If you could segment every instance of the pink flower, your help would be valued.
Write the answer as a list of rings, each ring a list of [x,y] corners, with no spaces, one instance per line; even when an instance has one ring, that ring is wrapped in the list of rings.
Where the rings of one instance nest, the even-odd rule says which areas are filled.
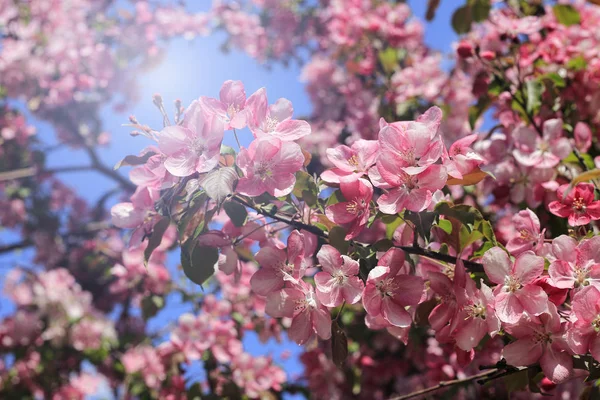
[[[445,156],[444,165],[446,167],[448,175],[461,180],[463,176],[471,172],[478,166],[482,164],[484,160],[481,156],[469,147],[474,142],[478,139],[479,135],[475,134],[472,134],[461,139],[453,143]]]
[[[178,323],[171,333],[170,340],[178,349],[182,351],[186,358],[190,360],[197,360],[201,358],[203,353],[210,347],[214,338],[210,330],[210,316],[207,314],[202,314],[195,316],[189,313],[184,313],[178,319]]]
[[[214,343],[209,347],[218,362],[223,363],[228,363],[235,357],[243,352],[242,344],[237,336],[237,330],[235,326],[235,321],[231,320],[224,321],[214,320],[211,327],[211,335],[214,339]]]
[[[142,243],[142,240],[153,231],[154,225],[159,221],[161,217],[155,210],[155,201],[158,201],[159,191],[145,187],[139,187],[131,197],[131,202],[118,203],[111,208],[111,221],[116,227],[127,229],[134,229],[130,241],[130,247],[134,247]]]
[[[301,345],[304,344],[316,333],[321,339],[326,340],[331,337],[331,317],[329,311],[320,302],[316,295],[312,286],[303,281],[299,281],[298,284],[269,294],[267,298],[266,309],[267,314],[273,317],[278,318],[288,317],[292,318],[292,323],[288,331],[288,335],[290,339]]]
[[[516,256],[526,251],[531,250],[536,252],[544,245],[544,231],[540,231],[540,222],[536,214],[529,209],[519,211],[512,219],[515,229],[518,233],[518,235],[510,239],[506,245],[506,249],[512,254]]]
[[[255,272],[250,281],[253,292],[266,297],[269,293],[282,289],[287,281],[296,282],[303,277],[306,269],[304,246],[304,234],[295,230],[288,236],[287,247],[287,251],[276,247],[268,246],[261,248],[256,255],[255,258],[261,268]]]
[[[296,181],[294,174],[302,168],[305,159],[300,146],[293,142],[284,142],[277,138],[253,140],[248,149],[241,149],[237,159],[238,165],[245,175],[239,180],[236,191],[247,196],[258,196],[266,192],[278,197],[287,195],[292,191]]]
[[[410,306],[417,306],[421,300],[424,289],[424,282],[422,278],[412,275],[408,275],[404,264],[404,260],[400,253],[390,253],[398,256],[389,258],[394,262],[391,262],[389,266],[377,266],[369,272],[365,288],[363,292],[363,304],[367,313],[374,317],[381,315],[386,321],[395,326],[400,327],[406,327],[410,326],[412,322],[412,318],[406,308]]]
[[[129,374],[141,373],[145,383],[149,388],[156,389],[160,388],[163,382],[166,378],[165,368],[158,355],[155,349],[149,346],[142,345],[129,350],[123,355],[121,359],[126,373]]]
[[[190,105],[185,114],[183,124],[164,127],[158,137],[158,148],[166,155],[165,167],[173,176],[185,177],[197,172],[202,173],[209,172],[217,166],[220,154],[220,148],[224,134],[224,127],[222,121],[206,109],[197,99]]]
[[[546,120],[543,126],[543,137],[540,138],[538,134],[530,128],[521,126],[515,129],[512,133],[515,143],[516,148],[513,152],[513,156],[521,165],[530,167],[541,168],[550,168],[556,166],[560,161],[568,156],[571,152],[571,146],[568,139],[562,136],[562,120],[558,119]]]
[[[439,302],[432,310],[429,315],[428,320],[431,326],[436,332],[436,338],[448,340],[449,337],[457,322],[457,317],[459,310],[459,305],[457,293],[463,291],[463,288],[456,284],[445,274],[438,272],[430,272],[427,274],[430,289],[436,294],[436,298],[439,298]]]
[[[248,110],[245,109],[246,101],[246,95],[242,81],[227,80],[223,84],[220,91],[220,100],[206,97],[201,97],[200,101],[209,109],[218,116],[225,125],[225,129],[241,129],[246,126],[248,117]]]
[[[356,304],[360,299],[364,285],[358,276],[359,270],[359,262],[345,255],[342,255],[333,247],[329,245],[323,245],[317,254],[317,258],[323,270],[315,274],[314,278],[316,286],[316,293],[321,303],[328,307],[336,307],[340,305],[345,301],[349,304]]]
[[[263,393],[267,393],[271,389],[277,392],[281,391],[281,386],[286,380],[286,374],[282,369],[274,365],[270,358],[262,356],[254,357],[246,353],[243,353],[236,356],[231,365],[232,379],[238,387],[243,388],[245,394],[250,398],[259,398]]]
[[[590,183],[578,183],[575,187],[570,190],[565,197],[565,192],[570,188],[567,184],[560,186],[557,193],[559,200],[549,203],[548,207],[551,213],[564,218],[568,218],[569,225],[576,226],[587,225],[590,221],[600,219],[600,201],[594,201],[594,186]]]
[[[477,289],[474,282],[471,278],[467,278],[465,291],[458,291],[458,300],[460,311],[456,319],[458,323],[458,325],[452,334],[457,346],[464,351],[469,351],[476,347],[485,335],[488,334],[493,337],[496,333],[500,331],[500,322],[495,313],[494,302],[494,297],[491,289],[482,281],[481,284],[481,289]]]
[[[374,165],[378,156],[379,146],[378,141],[361,139],[354,142],[351,147],[340,145],[335,148],[330,148],[326,150],[327,157],[334,166],[334,168],[325,171],[321,174],[321,178],[328,183],[339,183],[342,177],[346,178],[357,179],[366,174],[370,167]]]
[[[600,236],[596,236],[589,239],[585,240],[578,244],[576,240],[566,235],[562,235],[552,241],[552,249],[556,259],[551,263],[548,270],[553,286],[563,289],[579,289],[591,284],[597,286],[600,290]]]
[[[416,121],[388,124],[384,121],[380,121],[379,143],[380,153],[378,161],[378,168],[381,175],[384,179],[392,184],[397,174],[401,171],[409,175],[415,175],[424,171],[441,157],[443,150],[443,144],[437,132],[442,116],[441,110],[436,107],[432,107]]]
[[[265,88],[261,88],[248,98],[246,103],[246,107],[251,113],[249,124],[250,129],[256,138],[276,138],[283,141],[292,141],[297,140],[311,133],[311,128],[308,122],[300,120],[292,120],[293,108],[290,101],[282,98],[276,101],[275,104],[269,106]]]
[[[129,175],[132,182],[138,186],[145,186],[154,189],[160,190],[169,188],[174,186],[178,180],[178,178],[173,176],[166,170],[164,162],[164,156],[160,154],[152,155],[145,164],[132,169]],[[155,149],[149,148],[150,152]],[[155,152],[159,152],[157,148]]]
[[[569,352],[570,350],[564,338],[564,332],[565,324],[562,325],[555,305],[550,303],[547,310],[538,317],[532,316],[523,316],[516,324],[507,326],[506,331],[518,340],[507,345],[503,350],[503,356],[509,365],[518,366],[528,366],[539,362],[546,377],[556,383],[563,382],[571,376],[573,367],[572,358]]]
[[[567,333],[567,340],[572,350],[578,354],[587,354],[588,352],[598,361],[600,361],[600,290],[596,287],[592,286],[583,289],[573,297],[572,306],[573,312],[577,319],[572,325]]]
[[[590,128],[586,123],[582,122],[578,122],[575,126],[573,134],[574,136],[575,145],[579,151],[583,153],[587,153],[592,144],[592,132]]]
[[[399,170],[396,171],[392,182],[389,174],[387,180],[394,188],[380,196],[377,201],[381,212],[387,214],[396,214],[406,209],[416,212],[424,210],[431,204],[432,200],[433,192],[441,189],[445,186],[447,179],[446,169],[441,165],[433,165],[416,175],[409,175]]]
[[[544,259],[535,255],[532,251],[523,252],[512,263],[505,251],[498,247],[493,247],[484,254],[482,261],[487,276],[492,282],[498,284],[494,291],[496,298],[494,306],[499,319],[507,323],[516,323],[525,311],[533,315],[538,315],[546,311],[548,306],[548,298],[542,288],[532,283],[544,270]]]
[[[369,210],[370,203],[373,195],[373,186],[366,180],[361,178],[357,180],[353,180],[347,181],[345,177],[340,183],[340,187],[342,194],[348,201],[335,204],[327,207],[326,212],[327,217],[336,224],[341,225],[347,229],[346,240],[356,237],[361,231],[368,221],[370,215]]]

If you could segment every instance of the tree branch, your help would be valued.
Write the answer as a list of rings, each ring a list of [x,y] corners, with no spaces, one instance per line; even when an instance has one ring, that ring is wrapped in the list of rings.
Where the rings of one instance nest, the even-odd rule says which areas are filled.
[[[447,387],[464,385],[476,381],[481,384],[505,376],[520,372],[529,368],[530,367],[522,367],[507,370],[505,371],[494,368],[465,378],[446,381],[442,381],[438,384],[434,386],[404,395],[391,398],[387,400],[405,400],[415,398]]]
[[[306,231],[314,234],[317,236],[328,239],[328,233],[315,226],[306,224],[300,221],[265,210],[261,207],[250,203],[244,199],[238,196],[235,196],[231,199],[245,206],[254,210],[261,215],[268,217],[280,222],[285,223],[297,229]],[[395,246],[398,248],[410,254],[418,255],[445,262],[456,264],[457,258],[452,256],[414,246],[410,247],[406,246]],[[469,269],[472,272],[483,272],[483,266],[482,264],[463,259],[462,261],[465,267]],[[355,242],[351,242],[364,247],[366,245]]]
[[[81,166],[67,166],[52,168],[53,169],[40,170],[34,166],[3,172],[0,173],[0,182],[31,177],[36,175],[49,174],[59,173],[66,172],[75,172],[94,169],[94,167],[87,165]]]
[[[33,245],[33,241],[27,239],[22,241],[2,246],[0,246],[0,255],[14,251],[26,248],[32,245]]]
[[[64,235],[62,235],[64,238],[75,237],[82,235],[94,233],[111,227],[111,223],[101,222],[91,222],[86,225],[82,229],[67,233]],[[10,244],[2,246],[0,246],[0,255],[11,252],[17,250],[23,249],[34,245],[33,241],[29,239],[24,239],[24,240]]]
[[[433,259],[454,264],[458,261],[456,257],[441,253],[413,246],[400,246],[396,247],[399,248],[410,254],[414,254]],[[472,272],[484,272],[483,265],[480,263],[474,262],[467,260],[462,259],[463,265],[467,268]]]

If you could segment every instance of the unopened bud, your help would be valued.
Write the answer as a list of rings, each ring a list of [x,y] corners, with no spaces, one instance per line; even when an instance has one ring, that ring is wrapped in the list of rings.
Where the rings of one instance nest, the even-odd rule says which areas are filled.
[[[458,46],[457,49],[457,53],[459,57],[464,58],[469,58],[473,56],[473,47],[471,43],[467,41],[461,41]]]

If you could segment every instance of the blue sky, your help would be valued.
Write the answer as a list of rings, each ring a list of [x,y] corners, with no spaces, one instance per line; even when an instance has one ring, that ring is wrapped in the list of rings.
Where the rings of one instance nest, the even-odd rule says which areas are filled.
[[[167,110],[172,110],[173,101],[179,97],[185,105],[202,95],[217,97],[222,83],[227,79],[240,80],[244,83],[248,95],[263,86],[267,88],[268,98],[272,102],[281,97],[291,100],[297,116],[310,114],[311,108],[303,83],[299,81],[300,69],[296,64],[286,68],[280,65],[274,65],[269,70],[238,50],[224,55],[219,49],[225,37],[222,33],[192,41],[176,40],[169,44],[164,62],[148,73],[139,76],[140,102],[131,106],[123,113],[116,113],[108,107],[101,112],[105,130],[111,133],[112,141],[110,147],[97,150],[103,160],[111,166],[128,154],[136,154],[150,142],[142,137],[133,138],[129,134],[130,129],[122,126],[132,113],[141,122],[157,128],[161,127],[161,118],[152,103],[152,94],[159,93],[163,96]],[[428,45],[445,53],[451,52],[451,43],[457,39],[450,26],[450,17],[457,4],[451,1],[442,1],[435,20],[425,24],[425,40]],[[61,178],[87,200],[94,201],[116,185],[101,175],[88,172],[64,174]],[[287,342],[282,345],[270,343],[266,346],[257,342],[256,337],[251,335],[245,340],[246,350],[254,354],[272,353],[291,376],[301,373],[301,366],[295,356],[284,363],[278,356],[286,348],[298,354],[300,349],[297,345]],[[49,154],[49,166],[74,165],[84,165],[88,163],[87,157],[79,151],[64,149]],[[160,327],[181,313],[183,308],[175,306],[174,313],[164,312],[152,321],[151,327]],[[45,141],[55,142],[52,130],[48,125],[36,122],[39,136]],[[410,4],[416,17],[424,19],[426,0],[411,0]],[[15,256],[0,258],[0,267],[13,260],[23,260],[29,257],[29,251]],[[13,308],[5,300],[0,302],[0,314],[5,315]],[[196,9],[206,9],[209,1],[194,1]],[[0,237],[2,241],[11,242],[4,232]],[[174,266],[178,258],[176,254],[171,259]],[[228,138],[229,144],[233,144],[233,138]],[[7,271],[5,266],[0,271]]]

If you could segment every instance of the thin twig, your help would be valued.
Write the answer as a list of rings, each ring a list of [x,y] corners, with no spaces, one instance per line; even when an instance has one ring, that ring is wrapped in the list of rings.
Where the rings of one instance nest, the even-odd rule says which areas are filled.
[[[287,224],[297,229],[306,231],[328,240],[328,233],[315,226],[306,224],[292,218],[284,217],[276,213],[271,212],[262,208],[261,206],[252,204],[239,196],[235,196],[231,199],[245,206],[254,210],[260,214],[273,219]],[[401,249],[407,253],[426,257],[440,261],[456,264],[457,258],[449,255],[413,246],[397,246],[397,248]],[[463,259],[462,261],[465,267],[469,269],[472,272],[483,272],[483,266],[482,264]],[[352,241],[350,243],[364,247],[367,245]]]
[[[446,381],[442,381],[436,385],[431,387],[400,396],[391,398],[388,400],[405,400],[414,398],[448,387],[462,385],[476,381],[482,380],[482,383],[505,376],[520,372],[528,368],[529,367],[521,367],[523,368],[518,368],[502,371],[496,368],[476,374],[465,378]]]
[[[91,166],[86,165],[82,166],[67,166],[59,167],[48,169],[39,169],[33,166],[4,172],[0,172],[0,182],[12,180],[21,179],[38,175],[50,174],[68,172],[77,172],[81,171],[95,169]]]

